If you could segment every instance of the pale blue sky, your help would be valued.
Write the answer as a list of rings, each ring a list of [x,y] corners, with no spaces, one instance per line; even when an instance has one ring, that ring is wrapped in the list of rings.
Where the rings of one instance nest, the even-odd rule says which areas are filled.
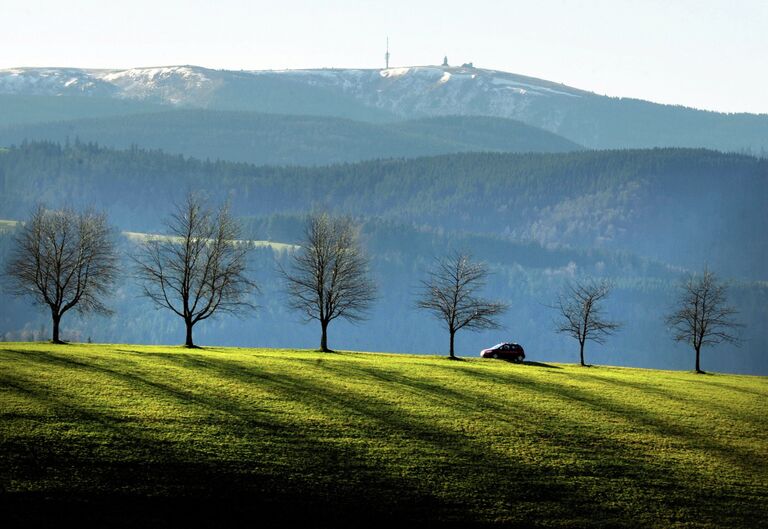
[[[768,0],[695,1],[691,0],[646,0],[408,1],[288,0],[269,2],[238,0],[136,0],[129,2],[102,0],[0,0],[0,68],[23,66],[69,66],[106,68],[182,64],[231,69],[269,69],[323,67],[383,67],[385,37],[390,35],[391,64],[397,66],[439,63],[446,54],[452,64],[473,61],[475,65],[539,77],[603,94],[632,97],[728,112],[742,111],[768,113]]]

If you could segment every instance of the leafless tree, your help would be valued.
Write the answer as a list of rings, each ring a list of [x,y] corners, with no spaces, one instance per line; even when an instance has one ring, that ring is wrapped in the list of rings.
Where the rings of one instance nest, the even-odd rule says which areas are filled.
[[[50,307],[53,326],[52,339],[53,343],[63,343],[60,338],[60,324],[62,316],[72,308],[81,313],[93,313],[107,314],[111,312],[102,302],[103,297],[108,295],[117,275],[117,255],[114,247],[113,232],[109,226],[105,215],[89,211],[78,213],[71,209],[47,210],[41,204],[33,211],[29,220],[19,227],[11,257],[6,266],[6,274],[9,280],[9,290],[16,295],[29,296],[38,304]]]
[[[248,242],[240,240],[240,226],[230,215],[225,205],[216,212],[207,209],[203,199],[190,192],[183,203],[177,206],[167,223],[168,234],[164,236],[150,236],[140,247],[134,259],[144,295],[161,308],[170,310],[183,319],[186,327],[186,347],[194,347],[192,328],[199,322],[221,313],[239,315],[255,306],[249,301],[250,295],[258,287],[246,277],[247,253],[250,247]]]
[[[704,373],[700,368],[700,352],[703,345],[714,345],[724,342],[740,345],[740,340],[735,334],[735,330],[742,326],[732,318],[738,313],[734,308],[728,305],[726,299],[726,286],[718,280],[714,273],[705,268],[702,275],[691,274],[682,281],[679,288],[679,294],[676,304],[677,309],[666,317],[666,323],[672,332],[674,341],[690,343],[695,351],[695,369],[697,373]]]
[[[369,263],[359,243],[358,229],[349,217],[333,217],[326,213],[312,214],[308,219],[303,244],[293,255],[290,270],[281,269],[287,288],[291,308],[303,313],[308,321],[317,319],[321,326],[320,351],[328,351],[327,328],[334,319],[341,318],[354,322],[363,320],[376,296],[376,288],[369,276]]]
[[[422,292],[416,307],[429,311],[438,319],[443,321],[448,328],[450,339],[449,357],[454,358],[454,339],[456,332],[462,329],[475,330],[499,328],[496,318],[509,308],[506,304],[477,297],[477,293],[483,288],[488,272],[485,264],[472,262],[471,256],[459,251],[445,258],[438,259],[433,270],[428,273],[428,279],[422,281]]]
[[[612,335],[621,327],[621,323],[605,319],[601,304],[609,294],[612,286],[606,281],[582,280],[570,283],[558,298],[557,303],[554,308],[558,311],[559,317],[556,323],[556,331],[572,337],[578,340],[580,348],[580,364],[585,367],[584,354],[585,344],[588,340],[603,344],[608,336]]]

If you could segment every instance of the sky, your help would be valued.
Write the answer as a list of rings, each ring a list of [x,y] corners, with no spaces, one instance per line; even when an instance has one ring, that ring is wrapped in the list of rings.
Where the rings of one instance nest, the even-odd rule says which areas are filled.
[[[329,1],[291,0],[256,1],[240,0],[135,0],[131,1],[77,0],[0,0],[0,68],[40,66],[111,68],[188,64],[225,69],[281,69],[334,67],[383,68],[386,37],[390,38],[391,66],[439,64],[447,54],[450,64],[473,62],[476,67],[495,69],[542,78],[598,93],[727,112],[768,113],[768,0],[693,1],[689,0],[505,0],[423,0],[333,0]]]

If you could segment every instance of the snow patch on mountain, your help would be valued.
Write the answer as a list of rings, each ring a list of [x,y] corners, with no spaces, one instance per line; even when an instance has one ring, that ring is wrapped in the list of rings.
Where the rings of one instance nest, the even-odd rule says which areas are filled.
[[[211,78],[204,69],[186,66],[140,68],[121,71],[113,71],[105,72],[98,77],[104,81],[112,84],[120,89],[119,97],[131,99],[156,99],[175,105],[205,106],[214,92],[222,83]]]
[[[402,76],[408,74],[410,68],[391,68],[385,69],[380,71],[380,76],[384,78],[393,78]]]

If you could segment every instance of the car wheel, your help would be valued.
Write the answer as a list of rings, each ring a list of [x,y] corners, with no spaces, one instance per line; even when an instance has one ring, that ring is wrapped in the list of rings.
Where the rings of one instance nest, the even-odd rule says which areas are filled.
[[[492,356],[493,357],[491,358],[498,359],[498,355],[497,353],[493,353]]]

